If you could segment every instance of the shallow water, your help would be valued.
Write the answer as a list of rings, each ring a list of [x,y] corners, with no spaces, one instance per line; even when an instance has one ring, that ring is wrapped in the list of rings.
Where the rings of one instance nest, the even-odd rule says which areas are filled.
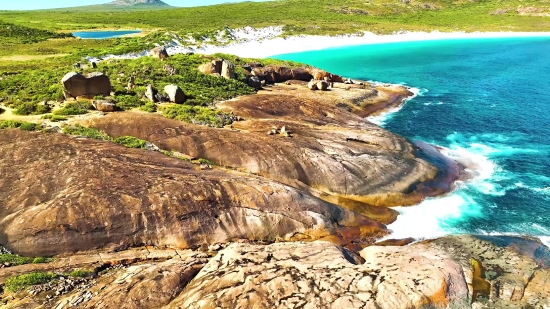
[[[81,32],[77,32],[71,33],[74,35],[73,36],[84,39],[105,39],[121,37],[126,35],[133,34],[141,33],[141,30],[119,30],[115,31],[97,31]]]
[[[403,215],[390,227],[394,232],[392,237],[430,237],[461,233],[502,234],[527,234],[540,237],[545,242],[550,241],[550,80],[550,37],[544,38],[521,38],[431,41],[348,47],[277,56],[276,58],[305,62],[332,72],[353,78],[403,84],[418,88],[420,94],[398,111],[371,120],[394,132],[414,140],[419,140],[446,147],[445,152],[470,167],[476,177],[471,182],[459,183],[456,191],[444,197],[427,200],[415,207],[397,208]]]

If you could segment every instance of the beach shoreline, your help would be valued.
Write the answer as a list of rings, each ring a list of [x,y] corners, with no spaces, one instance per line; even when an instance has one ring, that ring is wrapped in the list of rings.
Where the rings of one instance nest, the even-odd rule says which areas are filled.
[[[393,43],[428,41],[463,39],[485,39],[508,38],[543,37],[550,37],[550,32],[445,32],[433,31],[431,32],[405,32],[386,35],[380,35],[370,32],[363,32],[359,34],[354,34],[334,36],[326,36],[304,35],[285,37],[279,37],[268,39],[249,40],[244,42],[235,43],[224,46],[217,46],[209,45],[195,50],[202,52],[209,54],[218,53],[225,53],[237,55],[241,57],[258,58],[263,58],[293,53],[351,46],[382,44]],[[173,47],[171,52],[176,52],[177,48]],[[185,52],[191,51],[186,48]]]

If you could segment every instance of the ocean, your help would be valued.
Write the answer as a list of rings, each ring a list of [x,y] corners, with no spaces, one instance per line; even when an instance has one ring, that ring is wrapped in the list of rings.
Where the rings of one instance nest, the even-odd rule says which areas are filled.
[[[393,132],[414,140],[422,141],[444,147],[444,153],[463,163],[474,177],[470,181],[457,183],[456,190],[442,197],[428,199],[416,206],[396,208],[402,215],[389,227],[393,232],[390,238],[429,238],[452,234],[518,234],[536,236],[546,243],[550,242],[550,37],[534,38],[463,39],[354,46],[281,55],[274,58],[303,62],[346,77],[389,83],[399,83],[415,88],[418,95],[398,110],[369,120]]]

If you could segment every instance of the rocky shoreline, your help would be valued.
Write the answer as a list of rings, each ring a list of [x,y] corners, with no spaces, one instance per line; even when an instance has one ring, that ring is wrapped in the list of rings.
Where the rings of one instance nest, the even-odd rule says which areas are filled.
[[[396,220],[398,213],[388,207],[414,205],[426,198],[447,194],[462,174],[462,166],[441,154],[437,148],[423,143],[413,143],[364,120],[367,116],[388,108],[395,108],[413,95],[406,87],[395,85],[374,85],[358,81],[345,83],[344,78],[313,68],[248,67],[247,81],[259,92],[219,103],[215,106],[235,120],[221,128],[187,123],[140,111],[113,112],[114,103],[108,111],[71,118],[64,126],[79,126],[105,134],[109,140],[83,138],[59,133],[29,132],[17,129],[0,130],[0,191],[6,198],[0,199],[0,242],[10,251],[27,256],[45,256],[55,258],[43,264],[10,265],[0,268],[0,283],[5,283],[0,308],[387,308],[550,308],[550,252],[537,240],[515,237],[454,236],[402,246],[414,240],[397,240],[374,246],[377,240],[391,233],[386,226]],[[235,74],[233,65],[216,59],[199,67],[203,73],[231,79]],[[148,142],[150,150],[127,148],[110,141],[130,136]],[[89,94],[72,89],[71,77],[89,83],[89,78],[74,74],[64,78],[66,97],[83,97]],[[29,280],[38,274],[49,281],[21,289],[14,288],[14,282]],[[150,93],[153,104],[163,104],[164,97]],[[175,86],[184,96],[167,96],[168,101],[186,101],[182,90]],[[71,277],[72,272],[85,270],[81,279]],[[174,74],[174,67],[163,74]]]

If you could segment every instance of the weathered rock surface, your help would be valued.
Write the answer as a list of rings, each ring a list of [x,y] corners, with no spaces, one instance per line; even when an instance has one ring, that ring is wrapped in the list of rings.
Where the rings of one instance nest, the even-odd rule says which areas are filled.
[[[150,141],[163,149],[172,149],[193,157],[206,158],[220,165],[256,174],[305,190],[315,190],[328,194],[364,202],[373,205],[399,205],[417,203],[421,198],[411,188],[434,178],[439,171],[432,165],[414,155],[418,149],[406,140],[368,123],[350,113],[333,106],[327,108],[319,102],[302,100],[293,96],[281,97],[257,95],[227,102],[223,105],[248,120],[234,123],[233,127],[242,131],[226,130],[182,123],[155,115],[144,115],[137,118],[129,114],[111,115],[93,120],[88,124],[116,137],[129,135]],[[319,113],[320,120],[316,124],[323,121],[335,121],[323,115],[333,110],[335,117],[342,115],[342,121],[358,120],[357,127],[353,129],[343,127],[313,126],[296,122],[316,118],[315,113]],[[273,138],[265,134],[274,126],[279,128],[284,126],[292,132],[292,138]],[[270,118],[277,114],[278,120]]]
[[[63,83],[65,98],[68,99],[74,99],[78,97],[87,97],[92,98],[95,96],[109,96],[111,91],[111,84],[109,78],[102,73],[97,72],[84,75],[74,72],[70,72],[63,77],[61,82]]]
[[[166,85],[164,89],[165,92],[169,98],[170,102],[176,103],[179,104],[184,103],[186,99],[185,93],[183,91],[179,86],[175,85]]]
[[[95,100],[91,102],[93,103],[92,104],[96,110],[103,112],[114,112],[116,107],[115,104],[105,100]]]
[[[168,58],[169,56],[167,51],[165,47],[163,46],[159,46],[154,48],[151,50],[151,55],[156,58],[163,60]]]
[[[357,308],[388,309],[431,308],[548,308],[550,298],[548,273],[549,249],[536,241],[513,237],[509,237],[504,243],[497,237],[454,236],[405,247],[369,247],[361,251],[362,260],[356,254],[326,242],[300,243],[281,243],[269,245],[233,244],[223,250],[205,266],[180,295],[164,308]],[[472,283],[478,280],[486,280],[490,275],[493,279],[489,281],[490,289],[496,293],[481,298]],[[486,271],[482,278],[475,278],[475,268],[471,261],[484,257],[483,265],[499,271],[491,275]]]
[[[259,78],[255,76],[251,76],[248,81],[248,85],[258,90],[262,88],[262,86],[261,82]]]
[[[214,65],[211,61],[210,63],[206,63],[199,66],[198,69],[198,70],[204,74],[210,74],[221,73],[221,69],[220,71],[217,71],[215,64]]]
[[[148,100],[153,103],[158,102],[157,96],[158,92],[159,91],[152,86],[153,85],[148,85],[146,89],[145,95]]]
[[[117,249],[143,245],[169,246],[179,248],[187,248],[239,239],[273,240],[280,239],[317,239],[331,236],[349,240],[350,235],[371,243],[376,235],[386,234],[384,226],[371,219],[320,200],[288,186],[256,177],[247,177],[216,170],[195,171],[195,165],[155,152],[127,148],[107,142],[77,139],[60,134],[35,133],[18,130],[1,130],[0,135],[0,190],[3,197],[0,201],[0,243],[14,252],[32,256],[42,256],[98,249]]]
[[[221,73],[220,73],[223,78],[230,79],[234,79],[235,77],[235,67],[233,63],[227,60],[224,60],[222,64],[222,68]]]

